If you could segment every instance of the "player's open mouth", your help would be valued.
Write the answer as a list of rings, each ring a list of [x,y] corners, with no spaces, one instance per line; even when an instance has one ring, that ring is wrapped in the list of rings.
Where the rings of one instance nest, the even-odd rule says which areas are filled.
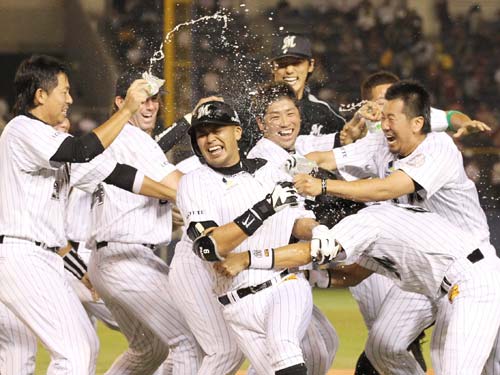
[[[291,85],[294,85],[296,82],[297,84],[298,78],[296,77],[285,77],[283,80],[287,83]]]
[[[217,156],[221,154],[223,150],[223,147],[219,145],[217,146],[215,146],[208,148],[208,152],[213,156]]]
[[[387,142],[390,144],[393,144],[396,140],[396,138],[394,136],[390,135],[386,135]]]
[[[278,132],[278,135],[284,137],[288,137],[292,135],[293,133],[293,129],[286,129],[288,130],[283,130]]]

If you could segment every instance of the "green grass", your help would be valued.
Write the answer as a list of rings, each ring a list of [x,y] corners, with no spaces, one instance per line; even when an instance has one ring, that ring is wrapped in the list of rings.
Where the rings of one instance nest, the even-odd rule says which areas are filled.
[[[340,346],[334,363],[333,368],[338,369],[349,369],[354,367],[357,358],[363,349],[367,334],[364,324],[356,303],[347,290],[314,290],[314,302],[328,317],[336,329],[340,339]],[[113,361],[127,346],[126,341],[120,333],[110,330],[99,323],[98,332],[101,343],[101,348],[97,368],[97,375],[103,374],[109,367]],[[47,353],[41,346],[37,356],[37,366],[36,375],[46,374],[49,358]],[[428,342],[424,347],[424,352],[428,364],[430,364]]]

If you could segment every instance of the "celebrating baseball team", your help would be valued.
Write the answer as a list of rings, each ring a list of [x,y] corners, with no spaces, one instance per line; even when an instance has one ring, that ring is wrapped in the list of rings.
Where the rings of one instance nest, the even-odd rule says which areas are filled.
[[[250,108],[236,109],[224,95],[201,98],[193,110],[154,139],[150,134],[156,122],[163,92],[155,79],[134,68],[127,71],[116,82],[112,116],[88,134],[76,138],[68,134],[67,114],[72,102],[68,65],[45,54],[28,57],[19,65],[14,79],[16,115],[7,125],[0,138],[0,374],[34,374],[38,339],[50,354],[49,375],[95,375],[99,343],[96,320],[124,334],[129,346],[108,369],[106,375],[235,375],[246,358],[250,364],[247,374],[270,375],[327,375],[340,344],[336,332],[327,317],[313,303],[312,288],[349,288],[368,327],[368,338],[356,364],[355,375],[423,375],[431,365],[437,375],[500,375],[500,265],[475,185],[465,174],[462,155],[452,139],[491,129],[461,112],[430,108],[430,93],[418,82],[400,79],[388,71],[375,72],[361,83],[362,106],[346,120],[335,105],[316,99],[306,84],[315,67],[310,40],[303,35],[289,34],[277,37],[269,60],[272,79],[252,91]],[[174,165],[165,156],[184,136],[190,140],[193,155]],[[158,248],[173,241],[173,232],[180,227],[182,234],[169,265],[155,253]],[[431,351],[432,364],[425,364],[419,342],[426,329],[432,326]],[[250,118],[239,117],[238,113],[251,113]]]

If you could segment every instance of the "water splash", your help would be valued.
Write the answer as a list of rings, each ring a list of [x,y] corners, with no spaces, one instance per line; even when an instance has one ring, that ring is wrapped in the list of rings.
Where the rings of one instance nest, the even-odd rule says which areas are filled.
[[[339,107],[339,111],[342,112],[350,112],[356,110],[357,108],[361,108],[364,104],[368,102],[367,100],[362,100],[362,101],[345,104],[341,104]]]
[[[223,9],[211,15],[201,17],[197,19],[178,24],[171,30],[167,33],[165,37],[158,50],[155,51],[150,59],[150,62],[148,71],[151,75],[153,65],[157,62],[163,60],[165,56],[163,50],[164,45],[171,42],[173,34],[178,31],[183,27],[194,25],[201,22],[206,22],[210,20],[222,21],[224,22],[223,29],[226,29],[228,23],[231,19],[229,15],[225,13]]]

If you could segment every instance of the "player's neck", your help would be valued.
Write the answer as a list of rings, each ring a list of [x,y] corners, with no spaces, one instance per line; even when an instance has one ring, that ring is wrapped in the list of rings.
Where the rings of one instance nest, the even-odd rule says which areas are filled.
[[[38,107],[36,107],[26,113],[31,117],[43,122],[48,125],[52,126],[56,125],[50,123],[48,118],[42,108]]]
[[[415,151],[418,146],[424,141],[426,137],[426,133],[422,133],[415,136],[413,140],[409,143],[407,147],[399,153],[399,157],[403,158],[406,157]]]

